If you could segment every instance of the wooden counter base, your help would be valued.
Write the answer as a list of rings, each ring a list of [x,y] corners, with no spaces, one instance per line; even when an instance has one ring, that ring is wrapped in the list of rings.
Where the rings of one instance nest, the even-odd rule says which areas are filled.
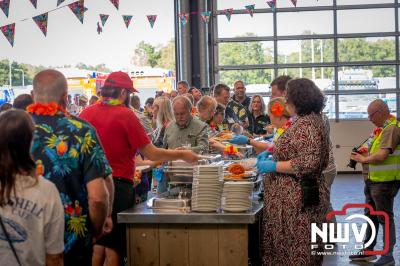
[[[167,265],[174,266],[186,265],[195,266],[201,265],[208,266],[233,266],[231,265],[244,266],[248,265],[248,225],[246,224],[184,224],[127,224],[127,238],[128,264],[132,266],[163,266]]]

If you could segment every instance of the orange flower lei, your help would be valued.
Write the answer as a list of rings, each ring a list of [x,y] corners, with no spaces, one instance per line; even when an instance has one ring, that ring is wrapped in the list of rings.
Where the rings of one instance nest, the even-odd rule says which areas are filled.
[[[284,106],[279,103],[280,102],[276,102],[272,105],[271,109],[271,113],[274,115],[279,117],[283,115],[284,110]]]
[[[65,114],[67,114],[66,109],[54,102],[53,102],[46,104],[38,103],[32,104],[26,107],[27,112],[38,115],[51,116],[53,116],[59,112],[61,112]]]

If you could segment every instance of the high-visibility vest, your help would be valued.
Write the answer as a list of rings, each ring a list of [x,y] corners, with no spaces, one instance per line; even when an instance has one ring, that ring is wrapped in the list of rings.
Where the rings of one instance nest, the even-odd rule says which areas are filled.
[[[383,161],[378,164],[374,164],[370,163],[369,166],[369,179],[374,182],[387,182],[396,180],[400,180],[400,144],[398,144],[392,154],[389,154],[387,158]],[[370,154],[374,154],[380,149],[380,145],[382,137],[382,134],[385,129],[390,126],[395,125],[400,128],[400,122],[394,120],[388,124],[382,131],[372,144],[370,150]]]

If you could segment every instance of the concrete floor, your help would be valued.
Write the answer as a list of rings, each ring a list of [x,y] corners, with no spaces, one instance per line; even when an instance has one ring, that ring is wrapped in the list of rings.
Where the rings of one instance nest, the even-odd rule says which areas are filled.
[[[338,210],[348,203],[364,203],[365,198],[363,192],[364,184],[363,177],[360,175],[342,174],[337,176],[333,184],[331,194],[331,199],[334,210]],[[396,261],[396,265],[400,265],[400,193],[397,194],[394,205],[394,209],[396,229],[397,234],[396,239],[396,245],[394,251],[394,257]],[[360,265],[373,265],[373,263],[365,263],[361,264],[352,263],[349,261],[348,256],[330,256],[325,256],[323,266],[329,266]],[[382,229],[381,227],[378,236],[378,243],[376,247],[382,249]],[[338,221],[344,220],[344,218],[339,216]],[[363,213],[362,210],[353,212],[356,213]]]

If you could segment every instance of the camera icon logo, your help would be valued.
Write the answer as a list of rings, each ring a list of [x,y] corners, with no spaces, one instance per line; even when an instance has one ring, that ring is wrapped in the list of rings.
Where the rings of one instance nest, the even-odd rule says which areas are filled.
[[[346,249],[352,241],[350,241],[350,227],[354,236],[356,244],[353,248],[360,250],[363,250],[364,255],[385,255],[389,250],[389,216],[386,212],[380,211],[375,211],[371,205],[367,204],[347,204],[340,210],[335,210],[328,213],[326,217],[327,221],[331,220],[335,216],[348,216],[344,219],[349,223],[323,223],[321,228],[315,223],[311,223],[311,250],[321,247],[317,243],[317,236],[321,237],[325,249],[329,249],[330,243],[337,243],[339,248]],[[382,216],[385,222],[384,239],[384,250],[369,250],[367,249],[373,242],[377,234],[377,229],[371,219],[367,216],[363,214],[354,214],[348,215],[347,211],[350,209],[363,209],[368,210],[370,216]],[[369,239],[365,239],[368,226],[369,226],[371,231]],[[364,220],[362,223],[350,222],[354,219]]]

